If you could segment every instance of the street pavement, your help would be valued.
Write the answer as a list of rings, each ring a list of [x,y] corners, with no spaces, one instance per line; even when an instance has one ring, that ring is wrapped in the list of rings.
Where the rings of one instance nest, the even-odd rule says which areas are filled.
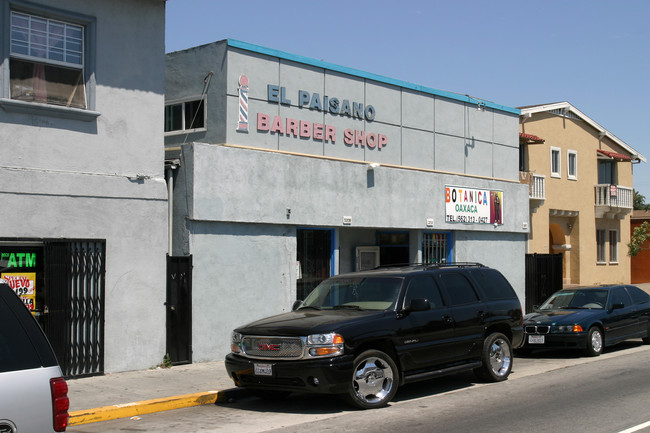
[[[70,407],[70,426],[130,417],[161,411],[225,401],[247,395],[245,390],[236,388],[226,372],[224,361],[215,361],[175,366],[168,368],[154,368],[146,370],[123,372],[68,380]],[[592,361],[600,358],[568,357],[517,358],[510,378],[514,379]],[[618,356],[630,350],[650,350],[650,346],[637,345],[630,349],[606,351],[601,357]],[[650,293],[650,284],[638,285]]]

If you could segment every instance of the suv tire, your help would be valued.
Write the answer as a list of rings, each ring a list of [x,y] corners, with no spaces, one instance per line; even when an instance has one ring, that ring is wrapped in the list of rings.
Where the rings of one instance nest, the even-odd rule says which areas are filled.
[[[484,342],[481,360],[482,360],[482,366],[474,370],[475,375],[480,379],[491,382],[499,382],[507,379],[512,369],[513,359],[513,351],[512,346],[508,337],[501,333],[492,333],[487,336]]]
[[[398,370],[396,365],[392,358],[384,352],[377,350],[367,350],[356,357],[353,364],[353,374],[350,381],[347,398],[350,403],[362,409],[369,409],[382,407],[388,404],[392,399],[397,391],[399,379]]]

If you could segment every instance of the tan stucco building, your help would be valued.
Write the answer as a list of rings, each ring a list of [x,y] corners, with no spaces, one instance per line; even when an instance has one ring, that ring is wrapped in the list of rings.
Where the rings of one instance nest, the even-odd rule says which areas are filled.
[[[530,184],[530,229],[528,253],[549,254],[563,254],[563,285],[583,285],[613,283],[630,283],[631,275],[630,258],[627,254],[627,244],[630,239],[630,217],[633,207],[633,165],[646,161],[645,157],[567,102],[521,107],[520,126],[520,181]]]

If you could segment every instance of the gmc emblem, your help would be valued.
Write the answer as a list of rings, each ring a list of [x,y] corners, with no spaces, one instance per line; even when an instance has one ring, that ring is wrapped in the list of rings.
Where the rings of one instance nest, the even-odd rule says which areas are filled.
[[[259,350],[264,351],[279,351],[280,349],[280,345],[278,344],[259,344],[258,347]]]

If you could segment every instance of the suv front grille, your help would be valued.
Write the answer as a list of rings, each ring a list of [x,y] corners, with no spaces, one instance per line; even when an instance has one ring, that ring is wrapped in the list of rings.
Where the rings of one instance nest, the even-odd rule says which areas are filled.
[[[525,327],[525,333],[528,334],[548,334],[550,330],[550,326],[546,325],[529,325]]]
[[[304,345],[303,340],[299,337],[273,337],[251,336],[244,336],[242,339],[242,346],[243,354],[250,357],[261,358],[296,359],[303,357]]]

